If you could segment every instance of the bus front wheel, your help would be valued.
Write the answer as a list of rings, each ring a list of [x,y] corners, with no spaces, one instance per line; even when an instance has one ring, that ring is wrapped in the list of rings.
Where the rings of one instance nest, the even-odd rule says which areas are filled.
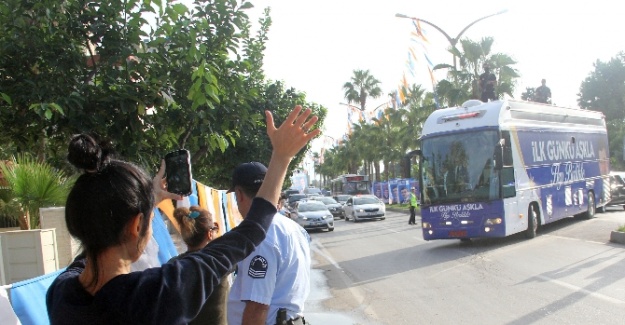
[[[528,238],[532,238],[536,237],[537,232],[539,224],[539,215],[535,207],[535,205],[530,205],[528,211],[528,227],[525,233],[525,237]]]

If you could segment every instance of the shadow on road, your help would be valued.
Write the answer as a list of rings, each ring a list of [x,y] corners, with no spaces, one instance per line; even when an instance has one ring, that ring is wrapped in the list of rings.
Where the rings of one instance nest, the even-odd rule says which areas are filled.
[[[381,280],[405,272],[461,259],[467,259],[476,258],[490,251],[539,240],[541,236],[576,237],[595,229],[591,232],[601,234],[603,240],[596,240],[599,235],[586,234],[586,240],[609,244],[609,229],[613,229],[614,222],[602,222],[599,218],[588,220],[580,220],[572,218],[567,218],[542,226],[536,239],[528,239],[521,233],[502,238],[480,238],[465,242],[454,240],[417,241],[414,246],[406,247],[395,250],[339,262],[337,266],[343,270],[362,270],[357,274],[346,274],[352,281],[332,283],[331,288],[342,289],[350,287],[353,283],[360,284]],[[381,231],[380,221],[370,221],[362,222],[365,226],[334,233],[331,240],[325,239],[323,244],[326,248],[356,240],[366,238],[370,245],[375,245],[376,237],[389,235],[388,230],[396,233],[413,232],[418,231],[421,239],[420,227],[407,226],[407,215],[388,218],[384,221],[385,231]],[[333,267],[323,267],[328,271]]]

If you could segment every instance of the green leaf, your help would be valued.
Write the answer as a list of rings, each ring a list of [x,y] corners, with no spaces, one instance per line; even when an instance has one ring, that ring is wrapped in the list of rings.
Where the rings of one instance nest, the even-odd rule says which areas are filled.
[[[143,103],[139,103],[137,107],[137,111],[138,115],[142,116],[145,115],[146,111],[146,105]]]
[[[172,7],[174,11],[180,15],[183,15],[187,13],[188,9],[185,4],[174,4]]]
[[[52,107],[56,111],[62,115],[64,115],[64,112],[61,106],[56,103],[49,103],[48,105]]]
[[[12,101],[10,97],[9,95],[8,97],[8,95],[4,93],[0,93],[0,95],[4,101],[5,101],[10,105],[12,105]]]
[[[245,9],[249,9],[254,7],[252,3],[248,2],[244,2],[240,7],[239,9],[243,10]]]

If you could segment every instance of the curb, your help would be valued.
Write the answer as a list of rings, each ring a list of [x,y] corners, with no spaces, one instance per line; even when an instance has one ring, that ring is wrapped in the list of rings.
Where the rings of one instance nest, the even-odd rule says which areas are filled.
[[[622,244],[625,244],[625,232],[616,231],[612,231],[610,237],[610,242]]]

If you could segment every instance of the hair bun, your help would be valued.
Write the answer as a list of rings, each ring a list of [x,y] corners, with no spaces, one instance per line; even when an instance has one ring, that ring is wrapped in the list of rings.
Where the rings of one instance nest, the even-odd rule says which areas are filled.
[[[80,134],[72,137],[68,147],[68,154],[67,158],[70,163],[79,169],[83,169],[88,172],[95,172],[100,170],[111,151],[112,146],[107,143],[104,147],[100,144],[105,144],[105,142],[98,142],[93,136],[86,134]]]

